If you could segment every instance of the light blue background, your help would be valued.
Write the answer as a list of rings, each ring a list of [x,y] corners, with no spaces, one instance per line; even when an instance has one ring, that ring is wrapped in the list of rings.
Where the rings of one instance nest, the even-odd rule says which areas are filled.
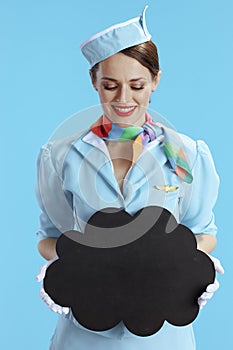
[[[65,0],[9,0],[0,2],[0,62],[1,100],[0,106],[1,124],[1,276],[1,349],[36,350],[48,349],[48,342],[55,326],[56,316],[45,307],[38,297],[39,286],[35,280],[35,275],[43,261],[37,251],[35,233],[37,229],[39,210],[34,195],[36,160],[39,149],[62,121],[77,112],[98,103],[97,95],[91,86],[88,74],[88,64],[80,53],[78,45],[92,34],[113,24],[139,15],[145,4],[145,0],[91,1]],[[219,199],[215,209],[217,223],[219,227],[218,245],[213,255],[220,257],[226,270],[225,275],[220,277],[221,288],[200,314],[195,323],[195,331],[199,350],[233,349],[232,257],[233,231],[232,191],[233,83],[233,20],[233,4],[231,0],[198,0],[194,1],[176,0],[148,1],[147,23],[154,40],[158,45],[163,76],[158,90],[153,96],[150,108],[157,111],[170,121],[177,129],[196,139],[204,139],[210,146],[221,180]],[[205,184],[203,184],[203,195],[205,195]]]

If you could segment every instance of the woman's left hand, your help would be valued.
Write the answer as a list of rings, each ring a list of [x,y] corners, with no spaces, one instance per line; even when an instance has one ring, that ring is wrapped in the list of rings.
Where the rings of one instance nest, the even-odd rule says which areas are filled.
[[[214,283],[207,286],[206,290],[198,299],[198,304],[201,310],[203,308],[209,299],[211,299],[214,293],[219,287],[219,283],[217,279],[215,277]],[[219,259],[216,258],[210,255],[208,255],[213,262],[214,264],[215,269],[217,273],[222,274],[224,273],[224,269],[219,260]]]
[[[49,308],[50,309],[54,312],[60,314],[68,314],[70,308],[61,306],[55,303],[46,292],[44,289],[43,284],[40,289],[40,296],[41,298]],[[54,258],[48,261],[41,267],[37,276],[37,281],[40,282],[44,280],[47,268],[55,261],[59,258],[56,255]]]

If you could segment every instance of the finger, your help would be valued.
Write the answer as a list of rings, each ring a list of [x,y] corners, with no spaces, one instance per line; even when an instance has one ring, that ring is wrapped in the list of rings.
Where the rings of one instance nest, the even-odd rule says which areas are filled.
[[[53,304],[55,303],[53,301],[45,291],[43,288],[41,288],[40,293],[41,298],[49,307]]]
[[[217,291],[219,287],[220,286],[218,281],[217,280],[216,278],[214,283],[207,286],[206,291],[207,292],[213,293]]]
[[[46,296],[43,298],[43,301],[50,307],[54,304],[54,302],[50,297]]]
[[[62,310],[64,314],[68,314],[69,312],[69,307],[63,307]]]
[[[37,275],[36,277],[36,281],[39,282],[41,282],[42,279],[40,275]]]
[[[59,305],[55,304],[55,303],[46,293],[42,295],[42,299],[49,308],[50,309],[55,312],[62,313],[61,307]]]
[[[213,261],[215,269],[219,274],[224,274],[224,269],[222,265],[221,264],[220,260],[217,258],[210,255],[209,256],[212,261]]]
[[[216,271],[220,274],[224,274],[224,272],[225,272],[223,267],[220,262],[219,260],[219,265],[216,266]]]
[[[216,258],[215,257],[214,263],[215,269],[219,274],[223,274],[224,272],[223,266],[221,264],[220,260]]]
[[[200,298],[198,298],[198,303],[201,310],[206,304],[207,302],[207,300],[204,300]]]
[[[59,309],[58,304],[57,306],[54,302],[50,307],[50,308],[53,312],[60,313],[58,311]]]
[[[40,293],[41,298],[44,298],[47,294],[44,289],[43,286],[40,290],[39,295]]]
[[[54,303],[51,308],[51,310],[61,315],[63,312],[63,307]]]
[[[44,279],[45,275],[45,271],[40,271],[40,272],[36,277],[37,282],[40,282]]]
[[[51,299],[45,296],[44,296],[41,298],[44,303],[50,308],[51,308],[54,303]]]
[[[55,303],[45,291],[43,287],[42,287],[40,291],[40,294],[41,298],[52,311],[60,314],[65,313],[63,314],[68,314],[69,312],[69,308],[67,307],[63,307]]]
[[[201,296],[200,298],[204,300],[208,300],[212,298],[214,293],[206,292],[204,292]]]
[[[36,280],[39,282],[44,279],[46,273],[47,265],[47,264],[43,266],[42,266],[39,271],[38,275],[36,276]]]
[[[55,257],[50,260],[39,269],[39,272],[36,278],[37,281],[39,282],[44,279],[46,272],[47,268],[55,261],[58,259],[58,258],[57,254]]]

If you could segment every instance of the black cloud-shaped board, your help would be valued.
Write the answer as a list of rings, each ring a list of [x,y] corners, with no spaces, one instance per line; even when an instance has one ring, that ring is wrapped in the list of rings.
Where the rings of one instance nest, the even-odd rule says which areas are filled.
[[[57,253],[59,258],[48,267],[44,281],[44,289],[57,304],[71,307],[74,316],[79,323],[85,327],[94,331],[104,331],[116,326],[119,322],[123,321],[128,330],[139,336],[148,336],[157,332],[162,326],[165,320],[176,326],[183,326],[192,322],[198,314],[199,310],[197,299],[205,290],[208,284],[213,283],[215,276],[214,266],[210,258],[204,253],[198,250],[193,233],[185,226],[178,224],[170,212],[155,206],[143,208],[145,215],[140,215],[142,210],[132,216],[124,211],[109,212],[107,209],[94,214],[89,221],[84,235],[96,227],[101,228],[105,231],[113,227],[120,231],[122,226],[134,222],[135,218],[145,220],[146,217],[157,217],[156,222],[140,237],[129,243],[110,248],[98,248],[80,244],[69,237],[81,233],[70,231],[60,236],[57,242]],[[132,224],[129,229],[134,229]]]

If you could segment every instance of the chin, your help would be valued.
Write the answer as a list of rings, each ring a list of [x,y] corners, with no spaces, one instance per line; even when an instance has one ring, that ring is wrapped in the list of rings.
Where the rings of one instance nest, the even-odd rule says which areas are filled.
[[[145,121],[145,108],[142,109],[144,110],[140,109],[141,110],[137,109],[131,116],[119,116],[115,113],[111,111],[105,109],[104,112],[105,115],[114,123],[121,127],[133,126],[133,125],[137,126],[141,126]]]

